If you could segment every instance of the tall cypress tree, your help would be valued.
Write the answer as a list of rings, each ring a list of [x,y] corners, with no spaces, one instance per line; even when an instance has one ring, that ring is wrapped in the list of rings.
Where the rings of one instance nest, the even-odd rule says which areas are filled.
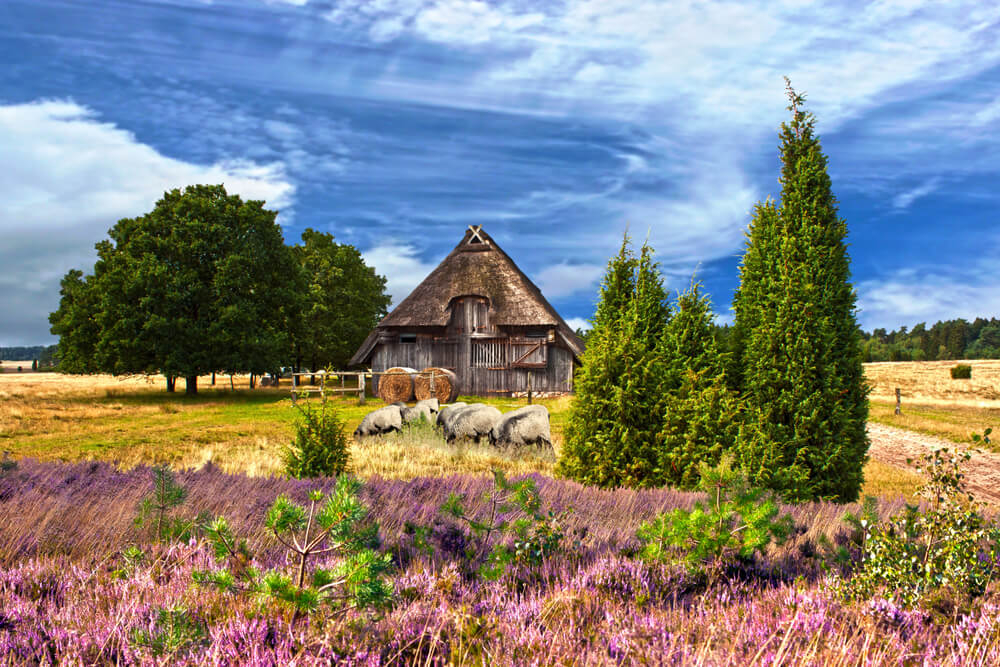
[[[661,340],[659,356],[667,366],[662,394],[666,403],[663,411],[657,458],[657,473],[662,483],[692,489],[700,479],[699,467],[701,463],[716,465],[723,454],[734,446],[738,432],[738,405],[735,397],[726,384],[724,366],[713,333],[711,306],[707,297],[701,293],[699,283],[693,283],[689,289],[678,296],[676,310]]]
[[[788,85],[792,121],[782,125],[780,150],[782,163],[780,206],[767,202],[756,207],[741,268],[741,284],[733,306],[742,338],[742,395],[745,406],[745,422],[739,448],[740,462],[755,482],[773,488],[792,500],[827,498],[843,502],[857,499],[863,479],[862,472],[869,444],[865,430],[868,406],[861,365],[861,340],[855,317],[856,295],[850,283],[849,260],[845,245],[846,223],[838,214],[824,155],[814,129],[815,117],[800,108],[805,99]]]
[[[578,481],[601,486],[656,486],[656,437],[661,425],[663,364],[657,355],[657,342],[662,335],[670,316],[665,290],[650,248],[645,244],[638,259],[631,253],[627,235],[620,251],[609,263],[581,368],[575,379],[576,394],[567,425],[558,472]]]

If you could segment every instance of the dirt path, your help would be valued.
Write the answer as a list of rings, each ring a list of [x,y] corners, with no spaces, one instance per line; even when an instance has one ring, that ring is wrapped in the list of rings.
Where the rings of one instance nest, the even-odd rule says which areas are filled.
[[[868,431],[871,443],[869,454],[872,459],[903,468],[909,468],[905,459],[916,459],[936,449],[946,447],[954,451],[965,450],[964,446],[945,440],[877,423],[868,422]],[[1000,455],[984,451],[972,453],[972,457],[964,467],[964,471],[967,476],[968,488],[979,500],[1000,506]]]

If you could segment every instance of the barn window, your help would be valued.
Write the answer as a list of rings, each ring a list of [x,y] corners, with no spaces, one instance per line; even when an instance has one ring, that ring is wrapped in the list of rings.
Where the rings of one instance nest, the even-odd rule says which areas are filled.
[[[473,339],[471,347],[471,368],[508,368],[508,341],[504,338],[490,338],[488,339]]]
[[[405,344],[416,344],[417,335],[413,333],[401,333],[399,336],[399,342]]]

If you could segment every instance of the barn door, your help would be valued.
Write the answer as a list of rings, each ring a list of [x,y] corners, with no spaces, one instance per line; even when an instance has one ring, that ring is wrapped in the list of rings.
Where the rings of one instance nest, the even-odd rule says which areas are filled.
[[[510,340],[511,352],[511,367],[518,368],[545,368],[547,365],[547,343],[545,339],[529,339],[520,340]]]

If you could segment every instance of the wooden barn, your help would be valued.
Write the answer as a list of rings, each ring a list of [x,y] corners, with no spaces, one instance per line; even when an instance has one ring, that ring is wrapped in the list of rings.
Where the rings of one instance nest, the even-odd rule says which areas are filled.
[[[479,227],[469,227],[460,243],[369,335],[352,359],[351,365],[365,365],[377,372],[394,367],[421,369],[432,366],[451,369],[457,376],[460,393],[483,396],[521,394],[531,388],[533,392],[569,393],[573,388],[573,372],[584,349],[584,343],[549,304],[540,291],[501,248]]]

